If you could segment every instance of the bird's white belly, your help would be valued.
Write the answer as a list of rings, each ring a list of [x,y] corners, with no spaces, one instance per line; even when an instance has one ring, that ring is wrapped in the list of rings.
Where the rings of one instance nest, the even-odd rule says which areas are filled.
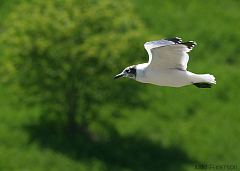
[[[166,69],[164,70],[148,70],[145,72],[145,76],[140,81],[142,82],[149,83],[161,86],[178,87],[179,87],[191,84],[191,82],[188,71],[183,71],[175,69]]]

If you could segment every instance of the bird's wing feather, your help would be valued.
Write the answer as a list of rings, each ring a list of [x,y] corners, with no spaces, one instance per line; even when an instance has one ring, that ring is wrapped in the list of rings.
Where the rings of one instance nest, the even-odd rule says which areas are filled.
[[[196,43],[191,41],[183,43],[182,43],[180,38],[170,38],[172,39],[168,39],[156,41],[148,42],[144,45],[149,55],[149,67],[154,68],[163,69],[170,68],[174,68],[182,70],[186,70],[187,69],[187,65],[189,58],[188,52],[191,50]]]
[[[174,44],[181,43],[182,39],[181,41],[181,38],[175,37],[176,38],[171,38],[158,40],[154,41],[146,42],[144,45],[144,46],[148,53],[149,54],[151,53],[151,49],[159,47],[161,47]]]

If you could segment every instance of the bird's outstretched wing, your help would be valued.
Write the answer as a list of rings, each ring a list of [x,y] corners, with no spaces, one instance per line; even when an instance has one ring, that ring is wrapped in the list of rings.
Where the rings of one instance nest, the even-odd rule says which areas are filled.
[[[189,58],[188,52],[193,48],[196,43],[192,41],[184,42],[179,38],[175,37],[177,38],[172,38],[155,41],[148,42],[144,44],[144,46],[147,51],[149,55],[149,67],[154,68],[164,69],[171,68],[175,69],[186,70],[187,69],[187,65]]]

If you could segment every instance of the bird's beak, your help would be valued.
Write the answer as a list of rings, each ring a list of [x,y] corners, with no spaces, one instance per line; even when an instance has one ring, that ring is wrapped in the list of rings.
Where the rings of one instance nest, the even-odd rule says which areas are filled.
[[[124,76],[124,72],[123,72],[119,74],[118,74],[113,78],[116,79],[117,79]]]

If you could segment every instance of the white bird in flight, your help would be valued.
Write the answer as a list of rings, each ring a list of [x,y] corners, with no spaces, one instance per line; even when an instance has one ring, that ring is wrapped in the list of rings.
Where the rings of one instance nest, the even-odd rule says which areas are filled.
[[[214,84],[216,84],[215,77],[209,74],[197,74],[187,71],[187,65],[189,58],[188,52],[192,50],[192,49],[196,44],[194,41],[182,42],[181,38],[175,37],[177,38],[171,38],[148,42],[145,43],[144,46],[148,53],[149,57],[149,61],[146,63],[139,64],[127,67],[119,74],[114,77],[116,79],[122,77],[126,77],[134,79],[139,82],[153,84],[161,86],[176,87],[180,87],[188,85],[194,85],[200,88],[210,88]]]

